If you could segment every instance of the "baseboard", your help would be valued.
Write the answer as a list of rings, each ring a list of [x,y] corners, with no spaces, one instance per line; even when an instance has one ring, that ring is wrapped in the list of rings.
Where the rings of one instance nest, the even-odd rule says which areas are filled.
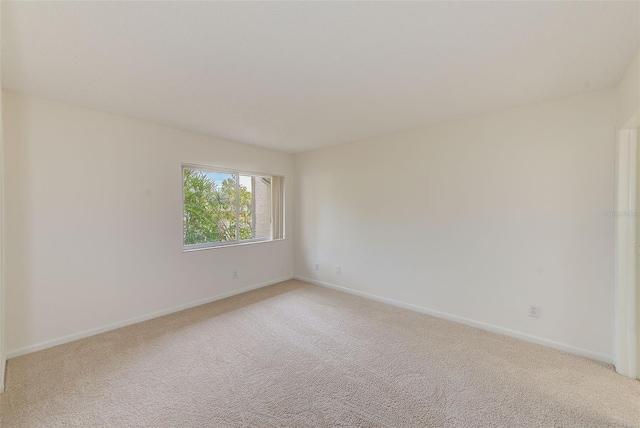
[[[329,283],[301,276],[293,275],[295,279],[373,300],[447,320],[470,326],[537,344],[606,363],[610,364],[614,363],[613,357],[536,336],[505,328],[446,313],[399,301]]]
[[[8,360],[16,357],[35,352],[95,335],[159,317],[212,302],[274,284],[292,279],[292,276],[288,276],[264,282],[240,289],[216,295],[203,299],[191,302],[181,305],[165,309],[148,314],[132,318],[100,327],[61,337],[7,352],[6,359]]]
[[[609,356],[536,336],[458,316],[395,300],[317,280],[296,275],[284,277],[225,293],[133,318],[119,322],[69,335],[10,351],[6,355],[6,360],[30,353],[35,352],[95,335],[159,317],[191,308],[281,282],[294,278],[299,280],[366,298],[432,316],[515,338],[610,364],[614,363],[613,358]],[[4,370],[6,365],[0,360],[0,380],[4,380]],[[0,382],[0,393],[4,388],[4,382]]]

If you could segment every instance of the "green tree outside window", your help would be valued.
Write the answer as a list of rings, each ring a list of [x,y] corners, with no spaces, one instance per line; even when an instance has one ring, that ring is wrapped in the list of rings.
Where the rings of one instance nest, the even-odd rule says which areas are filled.
[[[236,230],[239,240],[253,239],[252,220],[252,193],[243,185],[238,185],[238,174],[232,175],[223,181],[220,186],[204,172],[185,168],[184,173],[184,245],[189,245],[215,242],[236,241]]]

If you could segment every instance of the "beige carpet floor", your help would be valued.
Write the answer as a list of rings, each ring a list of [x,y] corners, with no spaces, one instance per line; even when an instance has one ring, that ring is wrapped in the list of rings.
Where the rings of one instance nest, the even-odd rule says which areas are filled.
[[[640,383],[618,375],[607,365],[525,342],[300,282],[290,281],[8,361],[6,392],[0,396],[0,427],[30,427],[595,427],[640,427]]]

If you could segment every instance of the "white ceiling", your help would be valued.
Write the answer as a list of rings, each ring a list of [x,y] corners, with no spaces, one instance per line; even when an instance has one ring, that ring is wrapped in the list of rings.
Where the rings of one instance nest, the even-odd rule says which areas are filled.
[[[471,3],[327,2],[216,2],[2,2],[2,87],[86,107],[147,120],[210,135],[291,152],[299,152],[568,95],[615,86],[639,46],[639,2],[475,2]]]

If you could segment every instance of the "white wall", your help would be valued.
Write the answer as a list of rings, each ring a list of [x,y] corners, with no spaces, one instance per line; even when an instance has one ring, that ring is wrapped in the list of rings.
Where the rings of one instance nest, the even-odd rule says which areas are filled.
[[[195,301],[296,275],[334,284],[553,341],[609,362],[613,353],[613,220],[603,214],[614,209],[613,166],[617,97],[612,89],[317,151],[295,156],[296,176],[292,181],[294,156],[4,91],[3,107],[6,138],[7,350],[11,356],[56,343],[61,339]],[[296,215],[294,266],[291,214],[287,216],[287,241],[181,253],[181,163],[185,162],[284,175],[287,179],[287,211]],[[527,310],[530,303],[542,305],[542,319],[528,318]],[[231,279],[232,269],[239,269],[240,279]],[[342,265],[343,275],[335,274],[335,265]],[[312,270],[315,262],[321,263],[320,273]]]
[[[617,88],[617,122],[618,128],[622,128],[626,126],[639,126],[637,115],[640,110],[640,50],[629,65],[624,74]]]
[[[182,253],[182,188],[181,163],[200,164],[282,175],[286,176],[287,209],[291,210],[293,156],[283,153],[197,135],[153,124],[66,105],[6,91],[3,98],[6,153],[6,322],[6,343],[9,357],[56,343],[60,338],[207,298],[267,282],[280,280],[292,276],[292,233],[283,241]],[[239,279],[231,279],[234,268],[239,271]],[[291,231],[291,221],[286,226]]]
[[[296,188],[295,192],[296,240],[294,271],[296,275],[383,297],[498,327],[501,331],[538,338],[540,342],[607,361],[612,361],[614,320],[613,219],[604,214],[614,208],[614,146],[616,122],[616,93],[610,90],[519,108],[499,113],[296,155]],[[542,305],[542,319],[528,318],[528,304]],[[342,265],[342,275],[335,274],[335,265]],[[313,271],[316,262],[322,266],[319,272]]]
[[[640,366],[640,355],[637,351],[637,345],[640,341],[640,330],[637,315],[640,311],[640,293],[637,293],[640,282],[635,278],[640,278],[636,273],[637,257],[636,242],[633,230],[640,231],[636,218],[627,214],[636,210],[635,189],[640,189],[634,183],[640,178],[637,174],[637,128],[640,124],[640,51],[628,66],[617,88],[617,124],[618,134],[616,150],[616,210],[619,214],[615,221],[615,312],[614,356],[616,370],[621,374],[634,378],[639,375],[636,367]]]
[[[640,226],[638,223],[638,216],[635,216],[635,222],[636,238],[635,242],[636,246],[635,252],[636,270],[635,281],[636,279],[635,290],[636,303],[635,318],[636,336],[635,340],[636,374],[636,378],[640,381],[640,263],[638,263],[638,251],[637,246],[640,241]],[[640,199],[640,157],[637,157],[636,162],[636,197],[635,201],[636,207],[636,215],[638,211],[638,206]],[[636,128],[636,154],[640,145],[640,128]]]
[[[3,260],[4,254],[3,246],[4,244],[4,237],[2,225],[4,221],[3,186],[4,188],[4,144],[2,118],[2,96],[1,83],[2,79],[0,75],[0,393],[4,391],[4,383],[6,362],[5,339],[4,329],[5,325],[4,319],[5,315],[4,294],[4,276],[5,272]],[[0,0],[0,23],[1,21],[2,2]]]

